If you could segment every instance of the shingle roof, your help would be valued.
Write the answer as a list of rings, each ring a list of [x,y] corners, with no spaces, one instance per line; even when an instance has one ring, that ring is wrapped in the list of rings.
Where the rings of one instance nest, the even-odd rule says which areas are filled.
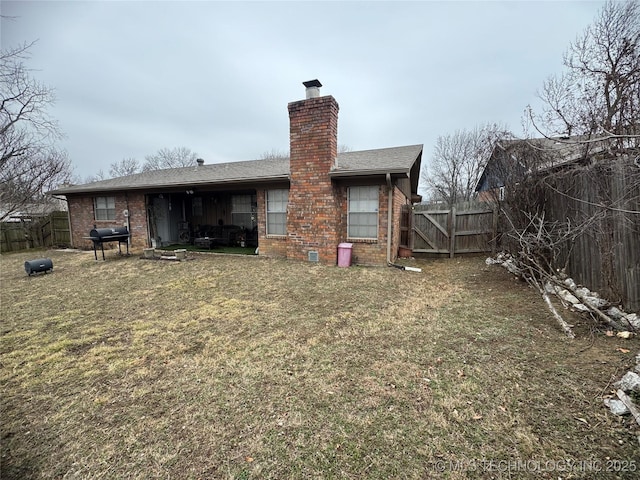
[[[67,194],[104,191],[129,190],[137,190],[164,187],[175,187],[230,183],[238,183],[250,181],[263,181],[283,179],[288,179],[289,173],[289,158],[279,158],[271,159],[200,165],[195,166],[148,171],[140,173],[86,184],[63,187],[49,193],[52,194]]]
[[[529,156],[528,168],[532,170],[541,171],[566,164],[572,163],[583,158],[588,155],[592,155],[604,151],[606,147],[606,142],[584,136],[573,136],[575,137],[549,138],[537,138],[522,140],[517,139],[511,140],[504,140],[498,143],[499,147],[518,161],[522,161]]]
[[[355,176],[385,173],[409,173],[412,167],[421,153],[424,145],[416,145],[340,153],[337,159],[336,166],[330,173],[331,176]]]
[[[587,136],[574,136],[572,137],[513,139],[502,140],[497,143],[476,187],[476,191],[504,186],[507,174],[525,175],[537,172],[543,172],[575,163],[594,155],[601,154],[607,150],[607,139],[600,139]]]
[[[260,182],[289,179],[289,158],[278,158],[203,165],[150,171],[86,184],[61,187],[48,193],[62,195],[80,193],[126,190],[140,190],[156,188],[230,184],[239,183]],[[332,170],[330,176],[356,176],[386,173],[409,173],[412,167],[422,151],[422,145],[409,146],[340,153],[337,160],[337,167]]]

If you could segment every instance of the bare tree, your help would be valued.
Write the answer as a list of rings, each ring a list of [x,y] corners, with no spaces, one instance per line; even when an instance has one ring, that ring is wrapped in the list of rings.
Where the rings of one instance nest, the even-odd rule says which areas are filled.
[[[128,157],[121,160],[122,161],[111,163],[109,173],[112,178],[131,175],[141,172],[141,167],[139,163],[136,159],[131,157]]]
[[[530,119],[538,132],[547,138],[523,141],[504,156],[502,177],[505,181],[506,197],[501,206],[505,223],[503,242],[526,280],[540,290],[552,311],[547,295],[548,291],[570,290],[574,298],[583,300],[581,291],[567,274],[584,276],[576,281],[594,280],[599,283],[598,290],[618,305],[624,303],[623,291],[631,288],[620,273],[620,261],[629,262],[628,271],[637,272],[634,243],[640,232],[640,170],[637,163],[640,143],[640,2],[634,1],[606,2],[594,21],[569,47],[564,56],[565,71],[561,75],[549,77],[539,94],[545,108],[538,116],[529,109]],[[585,301],[582,308],[609,328],[632,328],[608,315],[599,305]],[[558,312],[553,312],[567,334],[571,335]],[[595,262],[593,271],[582,267],[586,262]]]
[[[610,328],[631,327],[613,319],[602,310],[603,300],[586,299],[583,288],[577,288],[576,282],[595,282],[597,289],[618,306],[625,302],[624,293],[638,287],[629,286],[628,280],[639,273],[635,240],[640,234],[640,171],[638,162],[640,141],[640,3],[636,1],[607,2],[593,23],[570,46],[564,56],[565,72],[547,79],[539,95],[545,105],[542,114],[536,114],[529,108],[529,121],[544,138],[499,142],[485,174],[488,188],[505,186],[495,198],[501,209],[502,247],[510,253],[510,266],[538,290],[567,335],[574,336],[569,327],[551,303],[548,294],[569,290],[576,301],[582,301],[582,309]],[[629,262],[623,267],[629,273],[621,274],[621,262]],[[628,301],[636,297],[631,292],[627,297]],[[575,281],[566,275],[576,275]]]
[[[264,160],[282,159],[286,159],[290,157],[289,152],[277,149],[273,149],[268,151],[264,152],[260,155],[259,159]],[[338,153],[347,153],[352,151],[351,147],[345,144],[339,144],[338,147]]]
[[[289,158],[289,153],[281,150],[273,149],[272,150],[264,152],[260,155],[260,159],[262,160],[266,160],[283,159]]]
[[[65,152],[58,151],[53,144],[62,136],[57,124],[49,115],[47,110],[55,101],[53,90],[39,83],[32,78],[24,63],[29,57],[29,50],[33,43],[0,51],[0,202],[2,206],[0,221],[30,203],[43,201],[45,192],[68,180],[71,174],[70,163]]]
[[[422,180],[428,188],[432,200],[445,202],[451,206],[460,201],[467,201],[473,198],[478,181],[496,143],[499,139],[512,137],[505,127],[495,124],[486,124],[470,131],[466,130],[460,130],[451,135],[441,136],[437,138],[430,166],[425,167],[422,173]]]
[[[198,157],[196,153],[185,147],[179,147],[175,148],[163,148],[153,155],[147,155],[145,158],[145,162],[142,167],[142,171],[156,170],[170,168],[175,168],[191,166],[195,166]]]
[[[570,45],[564,56],[565,72],[559,76],[551,76],[544,84],[539,94],[544,103],[544,109],[539,116],[530,111],[534,123],[541,132],[548,136],[563,135],[571,136],[578,135],[603,135],[625,139],[620,145],[629,146],[629,138],[635,139],[632,145],[639,146],[638,131],[640,120],[640,4],[637,0],[625,1],[613,1],[609,0],[603,7],[595,21]]]
[[[106,180],[110,177],[101,169],[99,169],[95,174],[91,175],[89,175],[82,180],[82,179],[75,182],[73,183],[83,184],[96,182]]]

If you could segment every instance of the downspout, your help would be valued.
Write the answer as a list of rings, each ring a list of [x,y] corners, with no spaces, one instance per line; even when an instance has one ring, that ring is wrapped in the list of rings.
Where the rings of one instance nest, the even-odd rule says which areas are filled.
[[[150,202],[152,201],[150,195],[145,194],[144,198],[145,212],[145,218],[147,238],[147,247],[153,247],[152,238],[153,238],[152,234],[155,235],[155,232],[152,231],[152,219],[151,208]]]
[[[393,214],[392,216],[393,200],[392,194],[393,190],[393,185],[392,185],[390,173],[386,173],[386,181],[388,188],[388,218],[387,241],[387,265],[395,267],[407,271],[419,272],[423,271],[419,268],[407,266],[399,265],[395,264],[391,262],[391,244],[392,224]]]
[[[393,195],[392,197],[393,190],[393,186],[391,181],[391,177],[390,173],[386,173],[386,181],[388,189],[388,200],[387,239],[387,265],[391,264],[391,260],[392,224],[393,214],[392,210],[393,206]]]
[[[74,246],[72,230],[70,210],[68,198],[65,196],[61,196],[61,197],[54,195],[52,195],[52,197],[59,200],[63,200],[66,202],[67,206],[67,213],[68,221],[70,248],[75,248]]]
[[[129,208],[128,193],[126,192],[125,191],[126,209],[125,214],[127,231],[129,235],[127,239],[128,244],[128,248],[132,247],[131,246],[131,234],[130,217],[131,213]]]

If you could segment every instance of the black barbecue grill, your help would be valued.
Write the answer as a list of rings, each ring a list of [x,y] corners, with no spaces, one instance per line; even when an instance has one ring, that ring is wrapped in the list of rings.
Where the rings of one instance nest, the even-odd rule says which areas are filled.
[[[118,246],[119,254],[122,254],[121,245],[126,243],[127,251],[127,255],[129,255],[129,242],[130,234],[127,227],[123,226],[124,227],[104,228],[95,228],[90,231],[88,239],[92,240],[95,258],[97,261],[97,248],[99,245],[102,251],[103,260],[105,260],[104,247],[104,243],[114,242],[118,242]]]

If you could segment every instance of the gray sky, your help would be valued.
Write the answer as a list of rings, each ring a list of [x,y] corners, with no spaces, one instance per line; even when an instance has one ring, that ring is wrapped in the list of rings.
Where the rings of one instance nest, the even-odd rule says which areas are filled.
[[[303,81],[318,78],[323,84],[321,95],[333,95],[340,105],[339,143],[356,150],[423,143],[425,164],[430,159],[436,137],[488,122],[504,123],[517,135],[522,133],[521,118],[527,104],[536,104],[536,93],[547,76],[562,71],[562,55],[572,40],[595,18],[603,2],[519,2],[244,2],[182,1],[42,2],[1,0],[1,24],[2,49],[38,39],[29,62],[34,77],[56,90],[57,102],[50,112],[68,137],[59,145],[68,151],[76,174],[82,179],[126,157],[143,158],[165,147],[188,147],[209,163],[256,159],[269,150],[288,151],[288,102],[304,98]]]

